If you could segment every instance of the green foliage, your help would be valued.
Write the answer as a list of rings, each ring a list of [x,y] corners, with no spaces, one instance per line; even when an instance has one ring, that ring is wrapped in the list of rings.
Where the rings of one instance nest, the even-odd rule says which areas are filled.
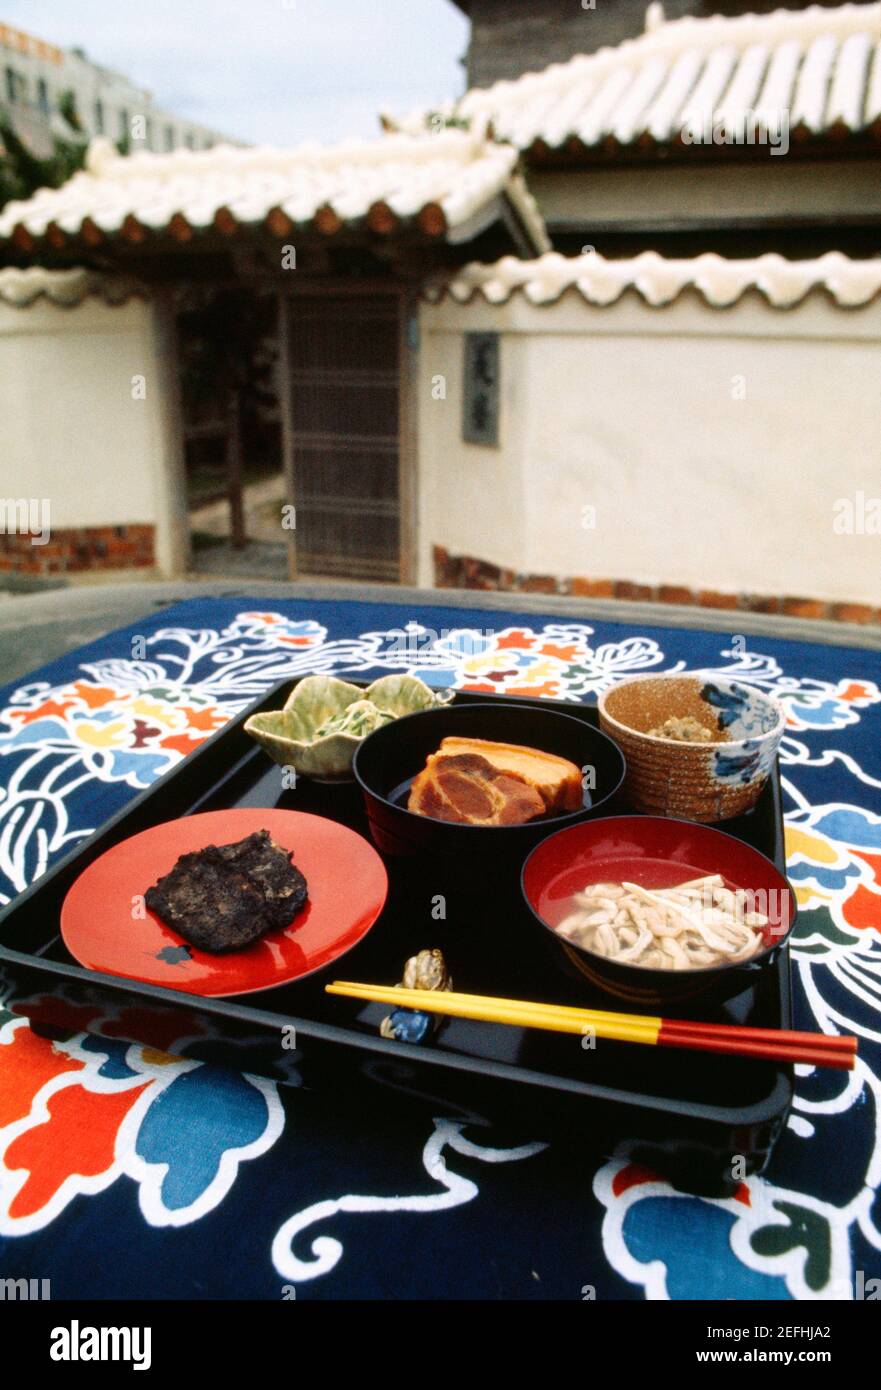
[[[72,127],[77,130],[82,130],[82,124],[77,110],[75,94],[72,90],[66,90],[59,97],[58,106],[59,112]]]
[[[0,155],[0,207],[10,200],[26,199],[41,187],[59,187],[84,165],[86,145],[61,140],[55,137],[53,152],[46,160],[33,155],[16,135],[4,111],[0,107],[0,141],[4,150]],[[78,117],[74,120],[64,111],[74,128],[81,129]],[[73,115],[77,116],[74,103],[71,108]]]

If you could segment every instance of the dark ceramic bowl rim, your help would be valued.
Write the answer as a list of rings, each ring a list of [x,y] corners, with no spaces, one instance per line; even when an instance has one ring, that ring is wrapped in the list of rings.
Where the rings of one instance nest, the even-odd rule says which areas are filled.
[[[718,830],[715,826],[674,817],[632,814],[619,817],[600,817],[585,823],[595,827],[611,821],[628,819],[637,822],[663,822],[667,824],[680,825],[692,831],[699,830],[707,831],[746,847],[767,863],[784,884],[794,905],[789,925],[785,933],[745,961],[729,962],[680,970],[662,971],[608,958],[563,937],[541,916],[530,900],[525,887],[525,877],[529,861],[552,836],[546,836],[534,846],[525,859],[520,874],[521,897],[531,915],[560,947],[567,947],[582,955],[588,960],[633,972],[634,982],[642,978],[648,987],[649,981],[658,976],[673,983],[677,980],[725,975],[728,971],[756,965],[787,943],[796,923],[798,911],[795,893],[787,876],[781,872],[770,858],[759,850],[725,831]],[[552,834],[562,834],[562,830]]]
[[[461,832],[535,832],[537,827],[551,827],[551,834],[567,829],[609,802],[621,788],[626,776],[626,760],[623,752],[613,738],[598,727],[556,709],[542,710],[540,706],[520,705],[513,701],[509,704],[502,699],[484,703],[472,702],[465,699],[403,716],[373,731],[364,738],[354,753],[352,767],[355,780],[364,795],[372,797],[414,822],[442,825]],[[390,800],[367,782],[361,774],[359,762],[363,751],[371,741],[379,736],[390,737],[388,731],[414,720],[467,708],[489,711],[498,707],[509,710],[515,709],[568,720],[589,731],[589,737],[598,739],[608,744],[620,760],[620,771],[616,782],[595,804],[546,819],[528,821],[518,825],[488,826],[447,821],[410,812],[406,807]]]

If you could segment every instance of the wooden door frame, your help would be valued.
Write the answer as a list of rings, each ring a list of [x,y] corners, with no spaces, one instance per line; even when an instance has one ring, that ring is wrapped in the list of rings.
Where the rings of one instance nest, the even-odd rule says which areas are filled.
[[[156,465],[158,472],[158,509],[154,533],[154,562],[162,577],[173,578],[186,575],[191,566],[192,555],[186,463],[180,346],[174,295],[168,288],[161,288],[147,303],[153,337],[153,348],[159,379],[157,397],[158,402],[159,454]]]
[[[398,359],[399,381],[398,407],[399,419],[398,490],[399,512],[399,584],[414,585],[417,579],[418,529],[418,409],[419,335],[418,292],[415,286],[405,286],[399,294],[399,352]],[[412,323],[414,331],[411,338],[410,327]]]
[[[293,395],[290,377],[290,297],[280,292],[277,296],[279,360],[279,412],[282,454],[282,466],[285,496],[283,505],[294,505],[295,526],[287,532],[287,558],[289,579],[294,580],[298,579],[298,557],[296,531],[296,503],[295,426],[293,406]]]
[[[311,282],[304,280],[278,291],[279,368],[281,381],[280,417],[282,442],[282,460],[287,500],[296,506],[297,489],[296,468],[296,419],[290,377],[290,315],[294,299],[300,297],[357,298],[386,297],[397,301],[398,333],[398,507],[399,514],[398,583],[414,585],[417,573],[418,477],[417,387],[419,358],[418,327],[418,284],[377,280],[358,281],[321,279]],[[288,532],[288,571],[292,581],[299,577],[295,529]],[[410,323],[416,324],[415,340],[411,340]]]

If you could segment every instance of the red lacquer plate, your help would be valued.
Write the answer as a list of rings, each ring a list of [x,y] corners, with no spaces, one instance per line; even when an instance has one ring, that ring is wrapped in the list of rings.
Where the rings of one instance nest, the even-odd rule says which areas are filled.
[[[208,997],[219,997],[256,992],[303,978],[339,959],[365,936],[381,912],[387,895],[387,873],[380,857],[364,837],[329,819],[301,812],[245,808],[194,815],[153,827],[113,847],[90,865],[73,884],[62,906],[61,932],[69,952],[86,968]],[[192,946],[145,908],[143,917],[132,916],[132,902],[172,868],[180,855],[214,844],[231,843],[265,827],[277,843],[293,853],[293,864],[307,877],[308,901],[288,929],[271,932],[244,950],[215,955]]]

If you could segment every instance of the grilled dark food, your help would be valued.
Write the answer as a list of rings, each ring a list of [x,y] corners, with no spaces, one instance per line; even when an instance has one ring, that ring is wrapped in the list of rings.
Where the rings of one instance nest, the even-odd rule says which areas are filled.
[[[219,852],[226,862],[247,876],[261,891],[264,901],[263,911],[275,928],[287,927],[303,906],[307,897],[307,884],[304,876],[291,862],[291,855],[272,840],[268,831],[260,830],[238,842],[219,847]]]
[[[193,945],[208,952],[223,953],[244,948],[268,932],[288,926],[306,903],[308,890],[305,876],[291,863],[291,854],[273,842],[268,831],[261,830],[236,843],[220,846],[210,845],[199,851],[182,855],[170,872],[149,888],[145,896],[146,906],[165,923]]]

